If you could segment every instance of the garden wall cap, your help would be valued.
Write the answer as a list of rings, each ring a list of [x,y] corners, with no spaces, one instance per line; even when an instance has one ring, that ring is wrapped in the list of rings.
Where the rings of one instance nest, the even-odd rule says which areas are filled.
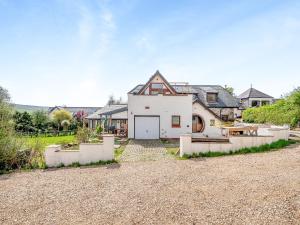
[[[47,148],[51,148],[60,147],[62,145],[51,144],[53,145],[48,145]]]
[[[106,134],[102,135],[102,137],[114,137],[114,135],[112,134]]]

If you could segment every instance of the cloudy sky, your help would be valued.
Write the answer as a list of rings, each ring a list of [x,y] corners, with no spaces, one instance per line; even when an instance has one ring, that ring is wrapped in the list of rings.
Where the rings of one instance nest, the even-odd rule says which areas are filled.
[[[126,93],[136,85],[145,82],[157,69],[170,81],[184,81],[193,84],[216,84],[233,86],[237,95],[251,86],[276,97],[288,92],[300,85],[300,1],[278,0],[207,1],[193,0],[178,1],[144,0],[11,0],[0,0],[0,85],[8,89],[15,103],[36,105],[101,106],[106,103],[109,95],[126,98]]]

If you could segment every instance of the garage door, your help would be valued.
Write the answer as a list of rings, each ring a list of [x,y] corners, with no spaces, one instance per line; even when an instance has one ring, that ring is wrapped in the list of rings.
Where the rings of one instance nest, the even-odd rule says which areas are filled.
[[[151,117],[137,116],[135,118],[135,139],[159,139],[159,117],[155,116]]]

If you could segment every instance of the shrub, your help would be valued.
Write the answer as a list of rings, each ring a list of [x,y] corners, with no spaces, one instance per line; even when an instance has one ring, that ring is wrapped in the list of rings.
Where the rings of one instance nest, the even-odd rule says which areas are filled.
[[[88,142],[91,135],[91,131],[88,128],[84,127],[82,128],[78,128],[76,136],[76,138],[79,144],[80,143],[86,143]]]
[[[298,88],[292,92],[285,98],[276,102],[275,104],[263,106],[256,108],[249,108],[243,112],[243,119],[245,122],[256,123],[270,123],[274,124],[279,125],[289,124],[290,126],[295,127],[299,123],[300,119],[300,89]]]

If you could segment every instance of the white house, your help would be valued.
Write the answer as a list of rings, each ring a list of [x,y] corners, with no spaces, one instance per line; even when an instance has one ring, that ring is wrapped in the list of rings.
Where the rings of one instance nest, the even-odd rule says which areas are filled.
[[[190,133],[194,135],[213,137],[221,136],[221,130],[218,126],[222,120],[234,120],[236,110],[238,110],[238,101],[222,87],[218,85],[200,85],[176,84],[170,83],[157,71],[149,80],[145,85],[138,85],[128,93],[128,138],[140,139],[179,138],[181,134]]]

